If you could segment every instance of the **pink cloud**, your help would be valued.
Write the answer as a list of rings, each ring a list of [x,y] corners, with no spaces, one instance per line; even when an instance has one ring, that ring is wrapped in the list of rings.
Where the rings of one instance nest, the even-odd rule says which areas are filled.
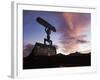
[[[79,44],[84,44],[90,42],[86,40],[88,39],[86,38],[87,36],[86,32],[87,32],[89,28],[90,30],[90,23],[91,25],[90,20],[90,14],[88,13],[63,13],[63,16],[66,23],[66,26],[62,26],[60,29],[61,37],[61,42],[63,45],[64,52],[65,51],[71,53],[77,51],[78,49],[79,46],[80,48]]]

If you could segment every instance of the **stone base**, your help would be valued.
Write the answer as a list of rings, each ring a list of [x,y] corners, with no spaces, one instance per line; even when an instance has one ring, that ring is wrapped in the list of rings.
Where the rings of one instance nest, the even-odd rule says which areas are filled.
[[[40,43],[36,43],[31,53],[32,55],[37,56],[47,56],[56,55],[56,50],[55,46],[48,45]]]

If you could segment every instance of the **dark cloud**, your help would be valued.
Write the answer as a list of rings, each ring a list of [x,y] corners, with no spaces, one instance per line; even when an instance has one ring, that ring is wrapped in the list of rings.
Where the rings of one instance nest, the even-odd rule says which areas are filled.
[[[77,43],[87,43],[89,41],[83,40],[77,40]]]
[[[59,45],[52,45],[55,46],[56,49],[60,48],[57,46]]]
[[[27,57],[31,52],[34,46],[33,44],[28,44],[24,46],[23,55],[23,57]]]

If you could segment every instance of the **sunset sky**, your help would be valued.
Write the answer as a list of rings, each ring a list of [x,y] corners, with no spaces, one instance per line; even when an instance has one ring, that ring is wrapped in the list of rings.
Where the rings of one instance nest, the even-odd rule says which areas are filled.
[[[90,42],[91,44],[90,40],[92,39],[90,39],[91,33],[90,35],[91,31],[91,14],[89,13],[83,13],[67,12],[55,12],[39,11],[23,10],[23,36],[24,48],[25,52],[24,50],[24,55],[27,56],[30,52],[33,47],[32,46],[33,44],[34,46],[36,42],[44,43],[42,42],[44,42],[44,38],[46,38],[46,34],[44,30],[44,27],[38,23],[36,22],[36,18],[39,17],[40,17],[47,21],[51,24],[56,28],[57,32],[52,32],[51,35],[51,40],[53,41],[53,45],[56,45],[57,47],[57,53],[61,53],[67,55],[71,53],[73,53],[77,51],[82,53],[86,53],[90,52],[91,47]],[[26,49],[29,47],[31,49]]]

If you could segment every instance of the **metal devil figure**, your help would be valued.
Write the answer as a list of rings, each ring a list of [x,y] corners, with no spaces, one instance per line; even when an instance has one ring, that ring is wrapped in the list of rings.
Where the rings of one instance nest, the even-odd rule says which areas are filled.
[[[45,20],[40,17],[36,17],[38,18],[36,19],[38,23],[39,23],[45,27],[45,31],[47,35],[47,37],[48,38],[44,39],[44,44],[46,44],[46,40],[49,44],[50,45],[52,46],[52,40],[50,40],[50,37],[51,31],[56,32],[56,30],[54,26],[53,26]]]

